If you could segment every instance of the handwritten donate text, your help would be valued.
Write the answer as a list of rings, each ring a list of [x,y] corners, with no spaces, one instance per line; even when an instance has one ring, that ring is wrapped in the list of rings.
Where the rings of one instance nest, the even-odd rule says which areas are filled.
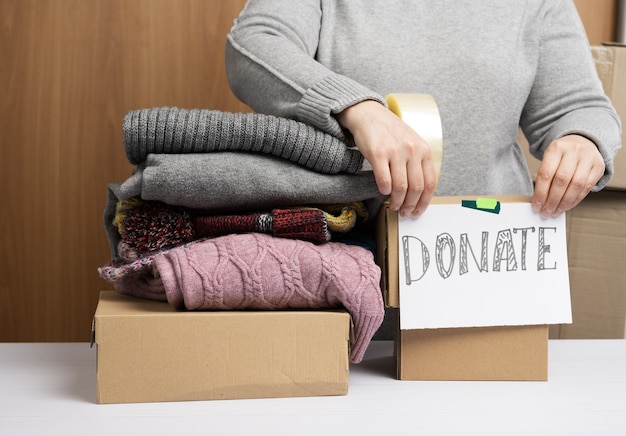
[[[530,226],[509,228],[497,231],[491,254],[489,250],[490,235],[494,231],[482,231],[477,244],[473,246],[467,233],[460,233],[457,240],[449,233],[441,233],[436,236],[430,245],[421,238],[410,235],[402,236],[402,247],[405,275],[405,283],[409,285],[422,279],[431,270],[431,259],[434,259],[434,266],[438,275],[444,279],[451,277],[456,269],[460,276],[474,271],[482,273],[507,271],[505,272],[526,271],[529,267],[529,250],[537,256],[530,257],[534,261],[530,266],[535,271],[553,270],[557,269],[557,262],[548,258],[551,251],[550,238],[556,234],[556,227],[542,227]]]
[[[426,212],[417,219],[398,219],[397,242],[400,329],[442,328],[517,325],[561,324],[571,323],[571,312],[566,223],[565,216],[545,218],[533,211],[529,198],[510,200],[504,197],[497,199],[501,204],[497,214],[462,206],[463,202],[457,198],[442,198],[431,204]]]

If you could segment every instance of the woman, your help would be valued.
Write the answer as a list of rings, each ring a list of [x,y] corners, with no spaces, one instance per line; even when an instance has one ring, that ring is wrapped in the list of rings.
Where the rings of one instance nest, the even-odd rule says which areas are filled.
[[[556,216],[574,207],[592,190],[601,190],[612,176],[614,155],[620,147],[620,122],[597,77],[585,32],[572,0],[488,0],[482,1],[338,0],[249,0],[227,37],[226,62],[229,83],[236,96],[258,112],[297,119],[355,144],[371,165],[381,194],[390,196],[390,207],[404,216],[418,216],[425,210],[433,195],[466,195],[533,194],[532,207],[544,216]],[[389,93],[416,93],[432,95],[439,109],[443,131],[443,164],[437,183],[429,145],[386,107],[383,96]],[[529,142],[531,153],[542,161],[534,187],[521,150],[516,141],[520,126]]]

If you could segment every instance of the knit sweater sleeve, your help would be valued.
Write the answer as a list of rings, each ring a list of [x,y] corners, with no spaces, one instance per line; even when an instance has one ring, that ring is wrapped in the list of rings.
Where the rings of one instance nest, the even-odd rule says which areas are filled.
[[[330,70],[315,59],[323,12],[320,0],[295,1],[291,0],[249,0],[228,34],[226,46],[226,68],[228,80],[233,93],[256,112],[269,114],[298,120],[343,139],[345,135],[333,115],[361,101],[371,99],[385,104],[383,97],[351,79]]]
[[[547,2],[551,8],[543,11],[543,17],[537,21],[541,26],[540,32],[541,38],[536,77],[521,118],[520,125],[529,141],[531,153],[540,160],[550,143],[560,137],[570,134],[578,134],[586,137],[595,143],[604,159],[606,167],[605,173],[593,190],[597,191],[603,188],[613,175],[613,163],[615,155],[621,146],[621,122],[603,89],[595,69],[585,31],[573,3],[569,1]]]

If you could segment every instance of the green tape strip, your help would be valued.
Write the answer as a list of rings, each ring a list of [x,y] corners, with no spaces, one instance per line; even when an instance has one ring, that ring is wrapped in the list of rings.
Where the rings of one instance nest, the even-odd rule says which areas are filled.
[[[478,209],[482,209],[495,210],[499,203],[498,201],[494,199],[484,198],[478,198],[476,201],[476,205]]]
[[[465,207],[473,209],[492,213],[499,214],[501,205],[499,201],[492,199],[480,198],[476,200],[462,200],[461,203],[462,207]]]

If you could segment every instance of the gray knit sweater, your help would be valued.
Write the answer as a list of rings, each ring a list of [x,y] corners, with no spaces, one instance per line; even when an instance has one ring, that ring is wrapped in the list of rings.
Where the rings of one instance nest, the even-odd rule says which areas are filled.
[[[443,164],[436,195],[532,194],[532,182],[521,150],[516,141],[520,126],[529,141],[531,154],[540,159],[546,147],[556,138],[573,133],[584,135],[596,143],[606,163],[606,173],[594,189],[601,189],[612,176],[614,156],[620,146],[620,121],[604,93],[596,73],[583,27],[571,0],[442,0],[436,1],[412,0],[249,0],[228,36],[225,61],[232,91],[256,111],[299,120],[341,138],[344,134],[333,115],[358,102],[367,99],[382,100],[387,93],[425,93],[435,97],[442,118],[443,136]]]
[[[142,109],[128,112],[124,119],[124,147],[128,160],[134,164],[141,164],[151,154],[185,154],[227,151],[237,151],[269,154],[285,159],[324,174],[355,173],[360,170],[364,159],[358,149],[349,147],[337,138],[303,123],[284,118],[261,114],[247,113],[231,113],[205,109],[181,109],[173,107],[161,107]]]

